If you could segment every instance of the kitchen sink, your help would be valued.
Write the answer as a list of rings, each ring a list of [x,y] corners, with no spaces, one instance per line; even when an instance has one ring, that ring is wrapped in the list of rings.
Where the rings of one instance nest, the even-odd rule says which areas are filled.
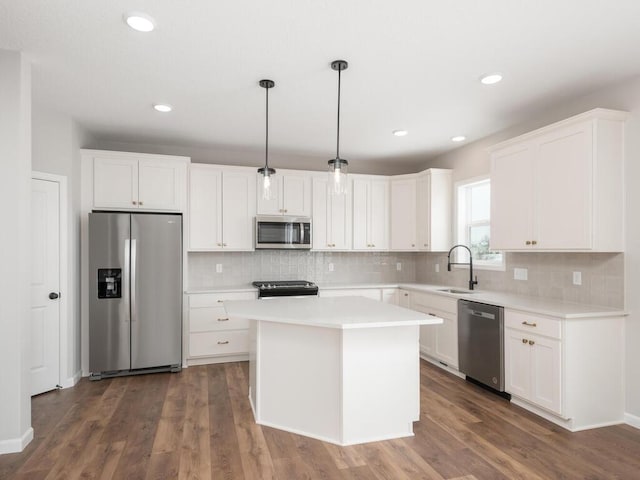
[[[469,290],[465,290],[449,288],[445,288],[447,289],[437,289],[437,291],[442,292],[454,294],[463,295],[476,293],[476,292]]]

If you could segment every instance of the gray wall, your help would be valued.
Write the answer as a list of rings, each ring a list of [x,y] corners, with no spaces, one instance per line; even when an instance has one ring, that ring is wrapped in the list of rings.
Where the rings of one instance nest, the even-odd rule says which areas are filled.
[[[3,219],[0,231],[0,264],[2,268],[0,279],[0,377],[0,453],[21,450],[24,439],[31,433],[30,370],[31,363],[30,348],[30,291],[31,277],[30,260],[31,256],[30,213],[31,187],[31,73],[30,66],[19,52],[0,50],[0,201],[3,206]]]

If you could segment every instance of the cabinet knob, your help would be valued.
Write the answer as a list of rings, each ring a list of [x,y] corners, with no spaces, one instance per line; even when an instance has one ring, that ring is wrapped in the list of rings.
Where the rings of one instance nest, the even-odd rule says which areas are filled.
[[[217,321],[222,322],[230,321],[229,320],[229,318],[218,318]]]
[[[220,345],[224,345],[229,344],[229,341],[218,341],[217,344]]]
[[[284,209],[284,213],[287,213],[289,211],[286,209]]]
[[[225,301],[221,299],[219,299],[218,301],[217,299],[217,303],[222,303]]]
[[[132,201],[133,206],[134,205],[137,205],[137,202],[136,201]]]
[[[429,245],[425,243],[423,246],[426,247]]]
[[[225,247],[228,245],[225,243],[223,243],[222,246]]]
[[[537,245],[537,241],[534,240],[530,243],[533,245]]]
[[[221,247],[222,245],[222,243],[216,243],[218,244],[216,245]]]
[[[528,240],[524,243],[527,245],[531,245],[531,241]]]
[[[523,337],[522,342],[523,344],[527,344],[528,343],[527,339],[524,339]]]
[[[410,295],[408,293],[404,293],[405,298],[406,297]]]
[[[375,248],[375,244],[370,245]]]
[[[415,244],[411,244],[412,247],[415,247]]]
[[[528,341],[529,345],[534,345],[535,343],[535,341],[531,340]]]
[[[139,205],[143,205],[143,202],[141,201],[139,201]]]

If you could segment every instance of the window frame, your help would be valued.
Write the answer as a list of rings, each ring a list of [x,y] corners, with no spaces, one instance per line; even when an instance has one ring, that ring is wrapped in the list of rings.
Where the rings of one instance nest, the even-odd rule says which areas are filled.
[[[491,189],[491,180],[490,175],[482,175],[458,181],[454,185],[454,216],[455,220],[454,231],[455,244],[469,245],[470,229],[471,227],[488,225],[490,227],[491,222],[490,213],[488,220],[474,221],[470,221],[471,201],[471,195],[465,195],[464,216],[460,208],[462,190],[467,189],[475,184],[488,182]],[[502,271],[506,271],[506,254],[502,251],[498,251],[501,255],[501,262],[490,262],[474,259],[474,269],[483,270]],[[458,256],[458,251],[454,252],[455,258],[455,262],[461,261]],[[454,265],[454,268],[469,268],[464,265]]]

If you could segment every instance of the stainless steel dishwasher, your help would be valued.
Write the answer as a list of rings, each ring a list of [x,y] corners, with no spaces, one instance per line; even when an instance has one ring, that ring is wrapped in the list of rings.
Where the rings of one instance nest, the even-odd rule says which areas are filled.
[[[459,370],[466,375],[468,380],[487,386],[500,393],[504,393],[504,316],[502,307],[460,299],[458,303],[458,336],[459,358]],[[501,396],[508,397],[508,393]]]

